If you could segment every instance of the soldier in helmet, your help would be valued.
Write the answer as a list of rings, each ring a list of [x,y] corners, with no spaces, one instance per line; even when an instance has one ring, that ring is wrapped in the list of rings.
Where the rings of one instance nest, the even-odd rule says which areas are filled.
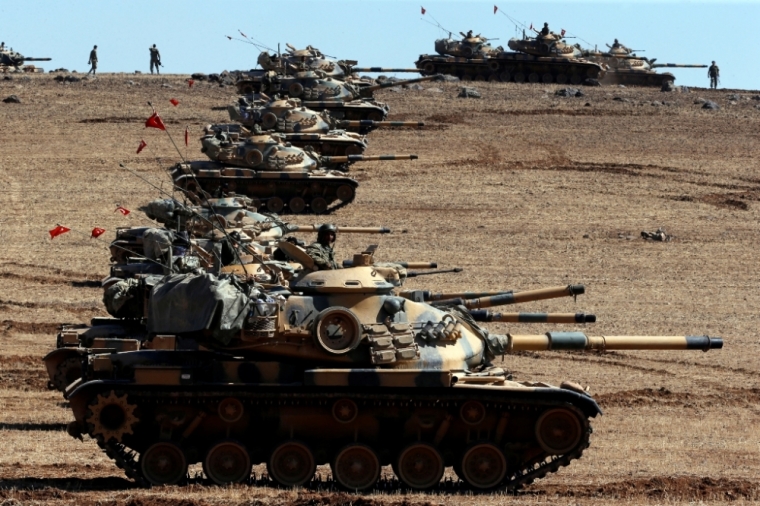
[[[545,22],[543,27],[539,33],[539,36],[543,38],[549,35],[550,34],[550,30],[548,24],[548,22]]]
[[[306,252],[313,260],[316,267],[320,270],[329,270],[342,268],[335,261],[333,245],[335,243],[337,235],[337,227],[332,224],[322,224],[317,231],[317,241],[306,248]]]
[[[719,68],[713,60],[711,65],[708,69],[708,76],[710,79],[710,89],[716,89],[719,81]]]

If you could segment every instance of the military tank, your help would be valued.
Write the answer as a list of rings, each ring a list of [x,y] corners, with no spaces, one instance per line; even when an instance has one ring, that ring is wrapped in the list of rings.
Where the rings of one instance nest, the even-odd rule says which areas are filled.
[[[611,45],[607,45],[609,50],[605,52],[594,50],[583,51],[584,58],[605,65],[608,69],[601,82],[605,84],[617,84],[643,86],[662,86],[666,81],[675,82],[676,77],[670,72],[659,73],[654,69],[663,68],[707,68],[707,65],[697,64],[656,63],[656,59],[637,56],[633,50],[616,41]]]
[[[524,35],[522,39],[511,38],[507,46],[513,51],[504,51],[499,48],[486,51],[472,52],[471,56],[458,56],[462,52],[449,53],[446,48],[455,46],[453,44],[436,41],[436,49],[439,55],[420,55],[415,65],[424,76],[440,73],[454,75],[465,81],[473,80],[484,81],[547,83],[555,82],[561,84],[568,83],[578,84],[589,78],[601,78],[606,70],[603,65],[583,59],[578,49],[563,42],[561,35],[551,33],[545,36],[533,38]]]
[[[0,72],[5,73],[13,71],[18,72],[28,72],[32,73],[39,72],[45,72],[42,68],[31,65],[25,65],[26,62],[33,61],[51,61],[51,58],[27,57],[12,49],[7,49],[3,46],[0,50]]]
[[[589,444],[591,419],[602,413],[593,398],[580,386],[567,381],[558,387],[539,382],[519,381],[493,363],[494,358],[518,351],[648,349],[705,350],[723,347],[721,339],[704,336],[646,337],[615,336],[593,337],[580,332],[551,332],[536,335],[492,334],[475,322],[466,308],[440,308],[394,295],[393,286],[377,273],[370,254],[357,255],[350,269],[311,272],[308,255],[285,242],[280,245],[307,268],[291,282],[289,293],[272,297],[257,286],[207,274],[185,274],[166,277],[152,288],[147,315],[148,338],[142,350],[86,355],[83,376],[65,390],[74,418],[66,430],[74,437],[90,436],[140,486],[177,484],[186,477],[188,464],[201,463],[208,480],[222,485],[247,481],[253,464],[266,463],[271,479],[285,487],[300,486],[310,481],[317,465],[330,464],[335,482],[352,492],[372,489],[383,466],[390,464],[400,481],[414,490],[436,487],[448,466],[473,490],[515,489],[558,470],[580,457]]]
[[[359,87],[347,82],[331,78],[320,71],[307,70],[284,74],[273,71],[249,71],[245,79],[240,79],[236,84],[239,94],[248,96],[252,102],[256,94],[264,93],[270,96],[278,95],[301,99],[304,107],[318,111],[329,111],[336,119],[381,121],[386,118],[389,111],[387,104],[375,101],[372,97],[374,91],[390,87],[432,80],[435,76],[424,77],[410,80],[386,82],[369,86]]]

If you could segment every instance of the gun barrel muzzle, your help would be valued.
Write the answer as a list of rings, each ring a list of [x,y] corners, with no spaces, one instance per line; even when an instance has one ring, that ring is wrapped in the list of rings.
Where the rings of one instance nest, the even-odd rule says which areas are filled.
[[[699,350],[722,349],[723,341],[720,337],[698,336],[588,336],[580,332],[550,332],[542,335],[508,335],[508,349],[512,351],[580,350]]]
[[[567,323],[571,324],[584,323],[592,323],[596,322],[596,316],[592,314],[576,313],[497,313],[487,310],[473,310],[470,313],[475,321],[484,322],[499,322],[522,323]]]

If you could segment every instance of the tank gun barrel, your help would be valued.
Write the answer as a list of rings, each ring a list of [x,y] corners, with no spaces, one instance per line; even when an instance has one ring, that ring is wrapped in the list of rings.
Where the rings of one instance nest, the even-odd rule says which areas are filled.
[[[411,271],[407,272],[407,277],[410,278],[421,276],[430,275],[436,275],[446,273],[456,273],[461,272],[464,270],[458,267],[456,268],[446,269],[442,270],[438,270],[422,272]]]
[[[568,323],[572,324],[581,323],[592,323],[596,322],[596,315],[581,313],[497,313],[487,310],[474,310],[469,312],[475,321],[480,322],[498,322],[521,323]]]
[[[425,126],[425,123],[420,121],[384,121],[362,120],[342,120],[337,122],[337,125],[341,128],[372,128],[395,127],[421,127]]]
[[[416,68],[395,68],[373,67],[351,67],[352,72],[360,72],[375,73],[388,72],[415,73],[419,73],[420,69]]]
[[[422,82],[430,81],[438,77],[438,75],[434,75],[430,76],[427,76],[414,79],[397,81],[387,82],[382,83],[361,88],[360,93],[361,97],[369,97],[374,91],[386,88]]]
[[[650,65],[653,68],[707,68],[707,65],[697,64],[684,64],[662,63],[654,63]]]
[[[431,303],[438,306],[462,305],[469,309],[477,309],[505,305],[569,296],[575,296],[585,292],[585,287],[582,285],[569,285],[562,287],[558,287],[548,288],[518,292],[509,292],[493,295],[468,299],[460,297],[448,299],[439,299]]]
[[[21,56],[20,59],[24,61],[50,61],[53,59],[51,58],[47,58],[29,57]]]
[[[362,161],[383,161],[406,160],[413,160],[418,159],[418,155],[411,154],[409,155],[357,155],[335,156],[325,156],[321,157],[322,164],[337,164]]]
[[[435,262],[390,262],[399,265],[404,268],[427,269],[436,269],[439,265]],[[348,267],[354,267],[354,260],[343,260],[342,265],[347,268]]]
[[[391,229],[384,227],[337,227],[337,232],[342,233],[376,234],[386,234],[391,233]],[[291,232],[317,232],[321,225],[292,225],[287,229]]]
[[[598,350],[602,351],[611,350],[701,350],[720,349],[724,346],[722,338],[705,336],[588,336],[580,332],[550,332],[540,335],[519,335],[495,336],[506,354],[512,351],[582,350]]]

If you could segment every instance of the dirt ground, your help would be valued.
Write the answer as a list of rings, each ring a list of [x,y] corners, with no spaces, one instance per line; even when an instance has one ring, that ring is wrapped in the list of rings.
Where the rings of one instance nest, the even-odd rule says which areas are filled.
[[[15,93],[22,104],[0,104],[0,439],[0,504],[297,504],[301,505],[502,504],[645,504],[742,503],[760,500],[760,339],[758,247],[760,243],[760,116],[758,92],[694,89],[689,93],[618,87],[583,88],[584,97],[562,98],[553,94],[561,86],[475,83],[483,99],[458,99],[456,84],[424,83],[424,90],[383,91],[377,96],[391,105],[390,119],[426,121],[426,129],[373,131],[368,154],[416,153],[420,160],[355,164],[353,174],[361,181],[355,202],[328,219],[342,226],[390,226],[390,236],[339,236],[337,250],[344,259],[371,242],[381,245],[376,256],[382,260],[437,261],[441,267],[463,267],[465,272],[409,280],[406,287],[445,290],[531,289],[579,282],[587,286],[585,296],[520,305],[522,311],[584,311],[598,315],[598,322],[582,330],[595,335],[711,335],[725,338],[725,349],[708,352],[523,353],[503,360],[517,378],[558,384],[566,378],[590,387],[605,413],[594,421],[591,446],[580,460],[513,496],[463,494],[451,480],[432,494],[403,494],[385,481],[376,493],[358,496],[335,491],[327,480],[302,490],[280,490],[261,482],[261,465],[253,485],[221,488],[200,484],[144,490],[136,489],[90,439],[81,444],[66,434],[65,425],[72,417],[60,394],[48,391],[41,358],[55,345],[55,329],[62,322],[84,322],[104,313],[98,281],[108,272],[108,244],[116,227],[149,224],[137,211],[126,217],[114,211],[118,204],[134,210],[160,193],[118,166],[122,163],[154,183],[168,187],[167,168],[180,158],[165,133],[143,127],[154,103],[184,156],[203,159],[197,139],[203,124],[227,120],[221,107],[235,100],[234,89],[201,82],[189,89],[183,76],[104,75],[93,81],[58,85],[49,74],[0,80],[0,99]],[[534,333],[570,327],[491,324],[495,332]],[[674,238],[669,242],[644,241],[639,234],[662,227]],[[720,111],[706,111],[694,102],[699,97],[718,102]],[[48,231],[59,223],[73,230],[51,241]],[[290,218],[305,225],[326,221],[313,215]],[[95,225],[108,231],[99,239],[88,238]],[[141,138],[149,145],[140,155],[134,153]],[[183,145],[185,126],[191,133],[190,148]]]

